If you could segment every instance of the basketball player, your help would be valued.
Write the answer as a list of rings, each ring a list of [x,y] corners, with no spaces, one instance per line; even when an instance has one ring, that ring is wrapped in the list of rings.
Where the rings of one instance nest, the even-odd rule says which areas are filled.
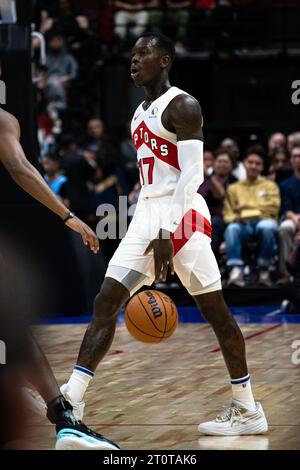
[[[97,434],[75,419],[70,403],[62,396],[50,366],[40,347],[29,333],[25,340],[29,354],[29,367],[26,368],[27,378],[37,389],[47,404],[47,418],[56,425],[57,437],[56,449],[119,449],[114,443]],[[0,108],[0,160],[15,182],[29,194],[59,216],[68,227],[81,235],[85,245],[89,244],[91,249],[95,254],[99,249],[99,243],[97,237],[91,229],[71,212],[60,202],[39,173],[29,162],[26,158],[19,142],[20,134],[19,124],[16,118]]]
[[[168,75],[175,55],[173,43],[164,35],[156,33],[144,33],[133,46],[131,61],[131,76],[136,86],[144,88],[145,99],[136,110],[132,122],[132,137],[136,147],[142,187],[134,216],[127,233],[110,261],[100,292],[95,299],[93,317],[84,336],[76,365],[68,382],[61,387],[62,394],[72,403],[75,412],[82,417],[84,405],[84,394],[98,364],[107,352],[113,340],[118,312],[123,303],[143,285],[151,285],[153,281],[158,282],[161,273],[165,281],[168,268],[177,274],[188,291],[193,297],[202,314],[211,325],[217,337],[230,375],[232,387],[232,399],[229,407],[214,420],[199,425],[199,432],[211,435],[236,435],[265,433],[268,427],[262,406],[253,399],[246,360],[244,339],[238,326],[225,304],[222,293],[219,269],[210,245],[211,239],[211,227],[209,211],[205,201],[197,191],[203,180],[203,141],[201,108],[197,100],[185,92],[170,84]],[[193,230],[180,236],[179,231],[185,225]]]

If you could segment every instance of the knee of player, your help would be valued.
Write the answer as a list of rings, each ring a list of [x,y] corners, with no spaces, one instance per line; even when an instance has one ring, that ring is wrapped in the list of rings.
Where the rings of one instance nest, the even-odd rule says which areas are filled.
[[[94,303],[94,314],[96,317],[100,316],[102,317],[111,318],[117,315],[118,311],[120,307],[118,300],[113,294],[114,293],[107,293],[100,291],[95,298]]]

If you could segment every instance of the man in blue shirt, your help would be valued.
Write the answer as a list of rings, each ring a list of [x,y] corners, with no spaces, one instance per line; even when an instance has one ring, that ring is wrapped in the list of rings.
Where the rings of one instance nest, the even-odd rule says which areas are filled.
[[[64,192],[65,193],[64,189],[67,182],[67,178],[61,173],[60,164],[60,159],[58,155],[55,154],[51,155],[45,155],[42,161],[43,167],[45,172],[44,177],[45,180],[52,190],[61,200],[65,198]]]
[[[281,282],[288,282],[289,276],[286,266],[286,261],[290,252],[292,251],[294,236],[300,229],[300,145],[297,145],[292,148],[291,153],[290,161],[294,172],[292,176],[282,182],[280,186],[282,203],[282,222],[279,229],[280,251],[280,256],[279,265],[281,278],[280,279]]]

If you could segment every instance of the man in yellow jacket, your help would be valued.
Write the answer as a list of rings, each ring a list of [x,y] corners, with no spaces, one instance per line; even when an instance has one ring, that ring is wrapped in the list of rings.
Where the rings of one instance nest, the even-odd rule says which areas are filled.
[[[244,261],[242,258],[242,247],[244,242],[256,235],[259,243],[259,254],[257,262],[259,269],[259,283],[267,286],[271,285],[268,268],[277,241],[278,227],[277,223],[280,206],[280,194],[277,184],[261,176],[264,166],[264,157],[258,150],[249,150],[246,155],[244,160],[244,164],[246,171],[246,179],[233,184],[228,187],[223,213],[224,219],[228,225],[225,234],[225,238],[227,250],[227,266],[231,269],[228,284],[236,285],[241,287],[245,284],[243,272]]]

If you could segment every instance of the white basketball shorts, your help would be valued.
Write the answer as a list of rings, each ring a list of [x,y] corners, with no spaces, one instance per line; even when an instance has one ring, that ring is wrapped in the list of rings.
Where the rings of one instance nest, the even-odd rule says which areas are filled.
[[[211,247],[211,228],[209,211],[201,196],[197,194],[192,207],[185,215],[172,238],[174,249],[174,267],[177,275],[190,294],[194,296],[222,289],[218,265]],[[111,259],[105,277],[111,277],[122,283],[129,290],[131,295],[144,285],[151,285],[155,279],[153,251],[145,257],[144,253],[148,245],[158,234],[162,219],[168,209],[171,196],[163,196],[165,197],[146,199],[140,198],[132,220],[125,236]]]

